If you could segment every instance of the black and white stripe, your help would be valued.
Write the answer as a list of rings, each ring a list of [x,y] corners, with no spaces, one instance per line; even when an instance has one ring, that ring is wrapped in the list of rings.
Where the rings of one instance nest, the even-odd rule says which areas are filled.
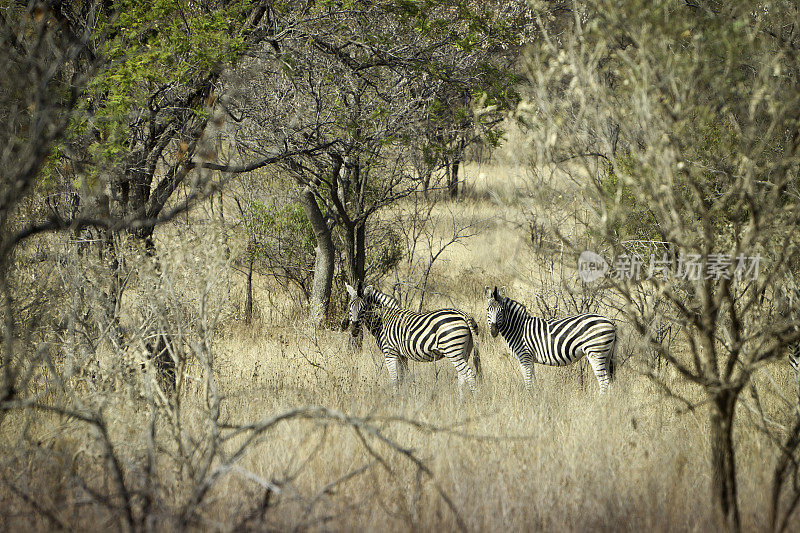
[[[795,379],[797,390],[798,398],[798,402],[800,402],[800,341],[793,344],[790,348],[789,353],[789,362],[794,372]]]
[[[778,302],[778,310],[782,317],[788,320],[793,326],[795,333],[800,332],[800,288],[792,277],[791,282],[784,288]],[[792,369],[794,374],[798,403],[800,403],[800,341],[796,341],[788,346],[788,361]]]
[[[375,289],[370,285],[363,288],[365,297],[371,298],[374,303],[379,306],[397,309],[401,308],[399,302],[392,296]]]
[[[387,368],[392,382],[397,385],[407,371],[407,360],[428,362],[446,358],[453,364],[458,374],[459,386],[466,382],[473,391],[476,387],[475,375],[482,376],[477,345],[477,322],[463,312],[455,309],[444,309],[423,313],[400,309],[393,298],[370,287],[355,289],[347,283],[346,287],[350,298],[349,307],[351,334],[357,335],[361,324],[365,325],[375,338],[384,355]],[[467,362],[472,351],[475,373]]]
[[[532,388],[533,362],[551,366],[564,366],[575,362],[586,356],[591,365],[602,391],[606,391],[613,378],[614,370],[614,350],[616,342],[616,328],[613,322],[606,318],[595,314],[584,314],[556,320],[546,320],[529,315],[522,304],[499,293],[496,286],[490,294],[488,286],[485,292],[488,298],[487,317],[490,332],[493,337],[500,333],[506,341],[512,353],[519,361],[526,388]]]

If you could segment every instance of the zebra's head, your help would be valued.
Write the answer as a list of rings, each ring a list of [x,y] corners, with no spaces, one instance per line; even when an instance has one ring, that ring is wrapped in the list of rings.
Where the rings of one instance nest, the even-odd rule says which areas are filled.
[[[356,289],[347,283],[345,283],[349,298],[349,312],[350,330],[352,336],[357,336],[360,330],[360,325],[364,317],[364,313],[367,306],[366,297],[368,296],[361,282],[359,282]],[[366,289],[371,290],[371,286]]]
[[[496,337],[500,329],[503,325],[505,321],[505,312],[503,302],[504,301],[505,287],[500,288],[500,292],[496,286],[495,286],[492,292],[488,286],[485,289],[485,295],[488,299],[487,312],[487,319],[490,333],[492,337]]]

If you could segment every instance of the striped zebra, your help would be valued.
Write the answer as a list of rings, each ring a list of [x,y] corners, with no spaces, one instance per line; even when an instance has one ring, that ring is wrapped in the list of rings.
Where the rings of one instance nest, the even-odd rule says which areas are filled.
[[[369,286],[364,289],[360,283],[357,289],[346,283],[346,288],[350,297],[349,312],[351,335],[357,335],[362,322],[375,338],[378,345],[383,352],[392,383],[398,385],[407,372],[407,360],[426,362],[447,358],[454,366],[458,374],[459,390],[465,381],[472,391],[476,389],[476,373],[479,379],[482,375],[477,343],[477,323],[464,312],[453,309],[444,309],[423,313],[401,309],[395,299]],[[473,355],[474,372],[467,363],[471,351]]]
[[[400,309],[401,307],[398,301],[392,296],[375,289],[371,284],[363,288],[364,296],[373,300],[376,305],[389,308]]]
[[[781,313],[790,320],[793,324],[796,333],[800,329],[800,319],[798,309],[800,309],[800,289],[792,279],[792,285],[784,289]],[[800,341],[796,341],[788,347],[788,360],[794,374],[798,401],[800,405]]]
[[[532,388],[533,362],[553,366],[563,366],[573,363],[586,356],[592,367],[602,392],[606,391],[613,378],[614,370],[614,350],[616,342],[616,327],[611,320],[595,314],[584,314],[556,320],[546,320],[529,315],[524,305],[507,297],[495,287],[492,292],[487,286],[484,293],[488,299],[487,316],[490,333],[495,338],[499,332],[506,341],[512,353],[519,361],[526,389]]]
[[[800,288],[792,275],[778,295],[776,302],[776,310],[780,318],[787,321],[794,331],[786,332],[796,334],[800,331]],[[787,346],[786,352],[788,361],[793,371],[795,382],[798,404],[800,404],[800,340],[793,342]]]

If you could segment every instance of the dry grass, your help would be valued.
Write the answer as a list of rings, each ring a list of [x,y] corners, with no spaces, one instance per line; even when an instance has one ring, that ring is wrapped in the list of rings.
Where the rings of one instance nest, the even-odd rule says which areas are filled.
[[[535,391],[524,392],[520,372],[501,341],[483,334],[478,342],[486,377],[477,394],[459,393],[454,370],[446,363],[411,365],[411,376],[398,393],[390,389],[380,353],[370,337],[361,350],[349,348],[347,333],[316,329],[295,318],[302,309],[267,280],[256,279],[259,320],[249,328],[237,319],[243,300],[243,276],[217,268],[226,260],[208,261],[208,255],[230,245],[208,226],[194,226],[163,231],[158,247],[170,251],[163,261],[171,265],[174,290],[194,309],[201,305],[202,280],[215,279],[219,323],[213,340],[223,423],[234,424],[263,420],[299,406],[318,406],[365,420],[424,462],[434,477],[424,476],[406,456],[371,437],[363,441],[352,425],[328,418],[286,420],[263,434],[215,487],[200,511],[199,528],[229,530],[237,524],[243,529],[424,530],[457,528],[457,519],[436,489],[448,494],[468,530],[709,530],[715,526],[709,495],[710,472],[704,409],[683,413],[630,364],[621,368],[611,394],[600,396],[594,377],[577,365],[562,369],[537,367]],[[437,214],[461,223],[479,223],[482,232],[446,250],[432,271],[429,307],[457,305],[484,323],[483,285],[507,285],[511,294],[530,305],[540,285],[542,255],[533,254],[521,226],[525,209],[553,210],[540,199],[519,194],[531,178],[507,165],[468,166],[470,182],[467,201],[437,205]],[[3,472],[44,504],[63,511],[59,518],[77,528],[117,525],[98,505],[83,505],[74,482],[75,471],[103,486],[103,463],[86,427],[69,418],[24,412],[2,426]],[[765,529],[768,477],[776,452],[748,421],[750,412],[742,407],[739,433],[741,498],[745,529]],[[136,459],[146,453],[147,409],[133,389],[113,389],[106,398],[112,434],[122,456],[128,458],[131,476],[136,476]],[[187,499],[191,488],[175,449],[166,444],[159,464],[166,509]],[[181,395],[184,430],[200,439],[209,432],[203,387],[190,380]],[[0,529],[53,526],[45,520],[30,517],[31,507],[17,496],[0,492]],[[769,368],[784,395],[791,398],[793,385],[784,367]],[[785,420],[790,415],[773,393],[767,406],[770,416]],[[267,483],[274,492],[268,509],[259,511]],[[169,444],[169,425],[162,420],[157,430]],[[624,331],[623,353],[637,350]],[[566,210],[575,200],[568,197],[553,203]],[[189,365],[189,376],[199,377],[203,369]],[[225,444],[231,450],[244,440],[241,436]],[[676,382],[675,387],[689,395],[697,394]],[[418,421],[430,426],[419,427],[404,421]]]

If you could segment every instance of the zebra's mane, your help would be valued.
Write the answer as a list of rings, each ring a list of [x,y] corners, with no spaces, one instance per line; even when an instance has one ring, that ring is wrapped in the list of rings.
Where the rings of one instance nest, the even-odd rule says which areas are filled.
[[[527,310],[525,305],[517,301],[507,297],[503,297],[503,305],[510,314],[519,314],[528,315]]]
[[[365,294],[365,299],[370,303],[377,306],[398,309],[401,307],[398,301],[392,296],[375,289],[370,286],[370,290],[369,294]]]

